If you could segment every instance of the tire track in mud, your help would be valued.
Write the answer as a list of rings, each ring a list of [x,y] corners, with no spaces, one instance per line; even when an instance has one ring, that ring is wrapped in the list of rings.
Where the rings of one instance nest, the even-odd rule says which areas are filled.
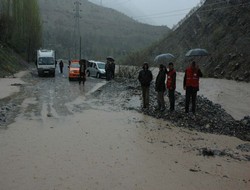
[[[0,128],[5,128],[14,121],[14,120],[20,113],[20,117],[25,117],[29,119],[36,119],[45,122],[50,118],[57,119],[70,115],[74,114],[74,110],[81,111],[87,107],[85,100],[83,97],[90,96],[93,92],[106,83],[105,81],[91,78],[88,78],[84,86],[78,84],[78,81],[73,81],[69,82],[67,74],[59,74],[57,73],[55,77],[38,77],[37,72],[35,68],[29,70],[27,75],[25,75],[22,79],[26,83],[20,85],[20,92],[13,95],[4,99],[0,100]],[[80,100],[80,102],[75,100]]]

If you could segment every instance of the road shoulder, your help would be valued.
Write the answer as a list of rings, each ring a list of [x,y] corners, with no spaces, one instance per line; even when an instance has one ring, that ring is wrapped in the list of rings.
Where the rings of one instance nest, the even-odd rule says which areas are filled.
[[[15,74],[15,77],[12,77],[0,78],[0,89],[1,87],[0,96],[0,100],[10,96],[14,94],[14,93],[18,93],[20,90],[20,86],[26,83],[22,80],[22,77],[26,75],[28,71],[22,71]]]

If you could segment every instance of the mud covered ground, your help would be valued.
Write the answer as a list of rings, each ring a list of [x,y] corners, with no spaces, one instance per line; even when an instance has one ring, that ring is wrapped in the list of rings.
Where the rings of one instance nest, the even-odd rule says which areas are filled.
[[[88,78],[85,85],[79,85],[77,81],[69,81],[67,77],[67,71],[65,67],[65,74],[56,73],[56,78],[44,77],[39,78],[34,70],[29,71],[22,79],[25,83],[11,82],[12,86],[20,88],[20,92],[0,100],[0,156],[0,179],[1,189],[18,189],[22,190],[33,189],[39,190],[50,189],[56,190],[83,189],[118,189],[153,190],[178,189],[182,190],[191,189],[249,189],[250,185],[249,173],[250,159],[250,144],[247,140],[248,129],[243,127],[248,125],[248,118],[237,122],[221,108],[204,98],[199,98],[198,110],[196,116],[184,114],[183,97],[177,93],[176,112],[171,115],[167,110],[163,112],[153,111],[156,105],[155,92],[151,90],[151,104],[149,110],[141,110],[141,93],[139,84],[134,80],[117,79],[108,83],[104,79]],[[235,131],[235,123],[240,126],[246,133]],[[225,126],[229,127],[230,131],[222,132]],[[199,109],[202,104],[205,109]],[[6,88],[1,85],[1,90]]]
[[[221,106],[210,101],[206,98],[198,95],[197,104],[197,111],[195,115],[191,113],[187,114],[185,112],[185,96],[180,94],[181,93],[176,92],[176,109],[173,113],[167,110],[163,112],[159,111],[156,111],[157,103],[156,97],[156,93],[153,85],[151,85],[150,94],[150,109],[141,109],[141,89],[139,84],[137,80],[129,80],[121,79],[109,83],[94,93],[95,96],[101,98],[104,102],[108,102],[113,105],[121,108],[119,109],[135,110],[141,113],[157,118],[161,118],[165,120],[173,122],[177,127],[187,128],[191,130],[196,130],[201,132],[217,134],[222,135],[234,136],[241,139],[246,141],[250,141],[250,116],[246,116],[241,120],[236,120],[224,110]],[[167,107],[169,107],[167,95],[165,97]]]

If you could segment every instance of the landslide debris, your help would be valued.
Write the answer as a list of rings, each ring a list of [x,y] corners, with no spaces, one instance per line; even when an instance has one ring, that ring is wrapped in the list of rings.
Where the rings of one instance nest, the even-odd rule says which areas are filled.
[[[154,85],[151,86],[150,91],[150,109],[141,109],[141,89],[139,84],[137,80],[131,79],[117,79],[117,80],[109,82],[91,95],[95,97],[102,102],[110,104],[116,109],[134,110],[153,117],[159,118],[173,122],[176,126],[198,131],[208,133],[223,135],[233,136],[245,141],[250,141],[250,116],[246,116],[241,120],[236,120],[230,115],[219,105],[212,102],[206,98],[198,95],[197,102],[197,111],[195,115],[191,113],[187,114],[185,112],[185,96],[180,94],[181,93],[176,92],[176,98],[175,111],[171,112],[166,109],[166,110],[162,112],[155,109],[157,106],[156,93],[154,90]],[[169,107],[167,96],[165,97],[167,108]]]

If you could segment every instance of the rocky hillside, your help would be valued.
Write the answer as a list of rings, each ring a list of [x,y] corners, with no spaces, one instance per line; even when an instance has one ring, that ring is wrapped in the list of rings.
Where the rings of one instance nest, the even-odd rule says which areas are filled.
[[[202,58],[200,62],[202,62],[201,66],[204,72],[207,76],[214,77],[231,79],[250,82],[250,55],[249,51],[250,47],[250,0],[206,0],[204,4],[179,26],[179,27],[160,42],[151,46],[142,52],[137,53],[127,58],[126,62],[141,62],[146,59],[152,61],[155,55],[166,52],[172,53],[177,57],[176,66],[179,70],[183,70],[187,64],[187,58],[185,58],[185,54],[189,49],[196,48],[204,48],[208,50],[211,55],[206,58]]]
[[[153,26],[140,23],[123,14],[112,9],[103,7],[92,3],[86,0],[81,0],[80,11],[80,15],[81,17],[79,22],[82,39],[82,57],[94,59],[102,58],[111,55],[117,57],[128,54],[129,52],[149,46],[151,43],[163,37],[169,30],[169,28],[162,26]],[[75,24],[74,11],[75,8],[74,1],[64,0],[39,0],[40,9],[43,21],[44,47],[57,49],[58,57],[66,58],[73,57],[75,53],[74,42],[74,28]]]
[[[22,59],[22,57],[16,53],[11,49],[7,47],[0,44],[0,78],[3,78],[9,76],[14,76],[15,73],[21,70],[26,70],[30,65]]]

